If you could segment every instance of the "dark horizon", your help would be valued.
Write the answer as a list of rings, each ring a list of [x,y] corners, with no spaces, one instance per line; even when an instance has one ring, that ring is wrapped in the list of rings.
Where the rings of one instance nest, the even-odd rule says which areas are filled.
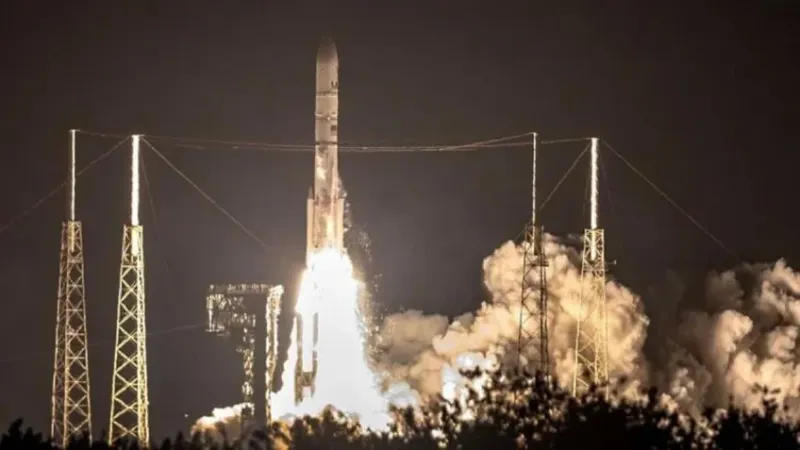
[[[454,144],[537,130],[543,139],[598,136],[616,149],[745,261],[800,261],[800,238],[790,225],[798,219],[786,198],[794,191],[793,120],[800,116],[797,55],[800,41],[792,31],[799,12],[793,3],[778,1],[738,8],[723,6],[601,8],[587,4],[573,11],[508,1],[503,7],[414,9],[413,5],[285,7],[197,2],[189,9],[176,4],[50,5],[45,9],[21,2],[5,2],[0,47],[3,155],[0,227],[65,179],[69,129],[260,142],[313,144],[314,62],[322,36],[334,38],[340,58],[340,140],[343,144],[402,145]],[[215,283],[264,282],[285,284],[284,312],[292,305],[305,254],[305,200],[312,177],[311,153],[236,151],[222,148],[190,149],[154,139],[152,144],[272,249],[266,252],[146,149],[141,207],[147,264],[151,436],[158,439],[190,426],[196,418],[240,401],[241,363],[231,343],[204,332],[206,287]],[[518,236],[530,214],[530,151],[524,147],[473,152],[376,154],[341,153],[340,168],[357,228],[371,237],[371,275],[381,275],[375,305],[384,312],[414,309],[453,316],[476,309],[484,299],[480,262],[502,243]],[[60,222],[65,210],[63,190],[14,226],[0,232],[5,318],[0,340],[0,424],[21,417],[37,430],[49,431],[49,406]],[[618,260],[613,275],[642,296],[671,269],[699,283],[707,271],[731,268],[737,263],[611,154],[602,155],[601,223],[607,230],[608,258]],[[114,153],[78,179],[77,215],[84,225],[94,435],[107,427],[121,236],[128,209],[127,150]],[[542,215],[547,231],[560,235],[580,233],[586,222],[584,195],[587,167],[583,163],[565,182]],[[540,193],[549,193],[584,144],[543,146],[540,156]],[[115,139],[79,134],[79,167],[114,145]]]

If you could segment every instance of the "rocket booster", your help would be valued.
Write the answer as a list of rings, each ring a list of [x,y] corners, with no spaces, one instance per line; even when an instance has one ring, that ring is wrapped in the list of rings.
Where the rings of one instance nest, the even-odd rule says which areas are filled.
[[[327,247],[343,250],[344,218],[344,202],[338,169],[338,57],[335,45],[332,40],[325,38],[321,43],[317,53],[316,68],[315,143],[313,185],[309,190],[307,202],[307,266],[313,253]],[[297,365],[295,369],[295,401],[299,402],[314,393],[317,368],[318,312],[312,308],[306,311],[298,312],[295,318],[295,324],[297,348]]]

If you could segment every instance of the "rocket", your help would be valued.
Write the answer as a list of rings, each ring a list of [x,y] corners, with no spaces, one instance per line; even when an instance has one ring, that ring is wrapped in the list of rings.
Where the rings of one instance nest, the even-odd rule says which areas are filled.
[[[311,254],[324,248],[343,250],[344,220],[344,202],[338,169],[338,56],[334,41],[324,37],[317,51],[316,70],[315,140],[313,187],[310,187],[307,202],[307,234],[306,261],[308,266]],[[317,368],[318,312],[309,310],[298,313],[295,318],[295,324],[297,348],[297,365],[295,369],[295,401],[298,402],[314,393]]]
[[[307,259],[314,252],[326,247],[343,249],[343,227],[344,203],[338,169],[338,57],[335,45],[332,40],[325,38],[321,43],[317,53],[316,70],[315,142],[314,167],[314,179],[307,201]]]

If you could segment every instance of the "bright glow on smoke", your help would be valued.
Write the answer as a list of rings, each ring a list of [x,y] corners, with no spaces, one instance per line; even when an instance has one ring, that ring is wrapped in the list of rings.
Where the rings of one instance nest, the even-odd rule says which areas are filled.
[[[318,368],[315,394],[298,405],[294,404],[294,371],[297,360],[296,330],[292,330],[288,358],[284,365],[282,390],[273,396],[273,413],[276,418],[286,416],[316,415],[329,405],[360,420],[361,424],[372,429],[385,429],[390,420],[387,403],[380,391],[375,375],[369,367],[365,355],[364,324],[358,308],[359,282],[355,279],[351,260],[344,252],[331,248],[324,248],[310,257],[308,266],[302,276],[296,311],[303,314],[315,311],[319,312]],[[304,342],[307,347],[311,345],[310,339]],[[311,329],[310,322],[304,328]]]

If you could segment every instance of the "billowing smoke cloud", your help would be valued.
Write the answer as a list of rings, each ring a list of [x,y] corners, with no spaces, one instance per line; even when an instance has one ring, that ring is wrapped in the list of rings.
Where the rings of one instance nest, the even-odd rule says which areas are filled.
[[[774,264],[745,265],[734,270],[708,276],[702,300],[687,298],[680,283],[672,276],[669,290],[663,292],[655,305],[652,326],[640,297],[612,279],[606,285],[609,320],[609,370],[612,378],[626,377],[631,395],[640,386],[657,386],[686,412],[698,413],[708,406],[724,407],[731,397],[736,405],[751,408],[759,407],[764,396],[753,388],[761,384],[777,391],[774,397],[789,407],[791,417],[800,419],[800,353],[796,345],[800,330],[800,276],[780,261]],[[445,317],[409,311],[387,317],[380,332],[381,358],[378,362],[390,381],[405,383],[424,399],[440,394],[455,369],[463,367],[464,355],[500,358],[512,358],[517,337],[522,271],[522,248],[508,241],[483,261],[484,282],[490,298],[477,312],[462,315],[450,323]],[[550,361],[552,370],[561,384],[570,383],[574,358],[574,340],[579,297],[580,255],[575,246],[552,236],[545,236],[545,249],[550,265],[547,270],[549,296]],[[537,361],[537,348],[528,348],[529,361]]]
[[[707,276],[703,301],[695,302],[690,298],[684,299],[675,330],[669,339],[673,339],[678,350],[663,369],[670,393],[684,405],[695,410],[705,405],[725,406],[730,398],[736,405],[748,408],[759,408],[764,396],[755,387],[765,387],[774,391],[773,398],[788,407],[788,418],[795,420],[800,419],[800,355],[797,348],[797,340],[800,329],[800,275],[787,266],[782,259],[773,264],[746,264],[734,270]]]
[[[380,362],[388,373],[391,380],[405,381],[425,399],[440,394],[443,384],[443,374],[449,374],[461,365],[458,358],[464,354],[481,355],[502,360],[517,356],[513,349],[517,341],[521,293],[523,249],[512,242],[506,242],[483,262],[484,282],[490,297],[477,312],[462,315],[449,324],[446,318],[439,316],[426,316],[420,312],[412,311],[386,317],[380,336],[383,358]],[[580,254],[572,247],[548,235],[544,244],[549,263],[547,276],[550,306],[548,313],[551,367],[558,380],[565,384],[570,382],[574,359],[575,315],[579,307],[580,277]],[[647,370],[642,350],[648,325],[640,298],[612,280],[606,285],[609,319],[609,340],[615,344],[609,348],[610,370],[613,377],[625,377],[642,382],[647,380]],[[531,345],[527,350],[527,361],[538,361],[538,349]],[[538,283],[537,274],[533,273],[531,283]]]
[[[214,408],[211,415],[202,417],[197,420],[191,430],[192,435],[199,433],[205,434],[210,438],[219,443],[238,438],[241,434],[242,430],[242,423],[241,418],[242,410],[247,406],[246,402],[228,407]]]

